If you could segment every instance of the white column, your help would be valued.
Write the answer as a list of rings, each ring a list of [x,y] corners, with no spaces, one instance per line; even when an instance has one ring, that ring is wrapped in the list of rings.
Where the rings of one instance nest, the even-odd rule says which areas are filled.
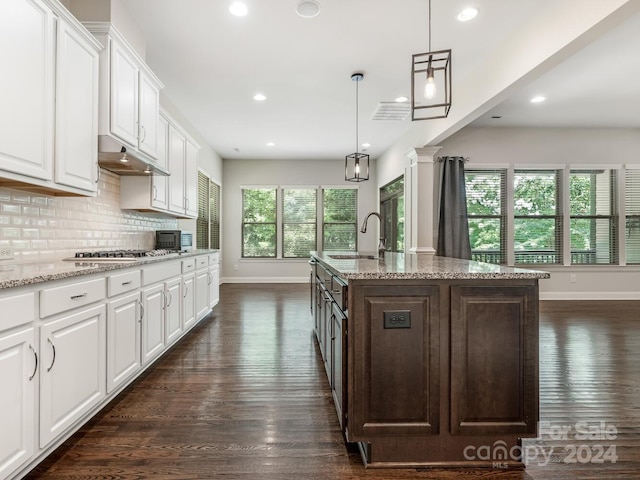
[[[442,147],[438,146],[412,149],[406,154],[410,161],[411,180],[406,200],[409,204],[406,220],[410,220],[410,227],[406,233],[410,238],[408,253],[413,253],[435,255],[434,242],[434,214],[435,210],[434,199],[434,163],[435,155]]]

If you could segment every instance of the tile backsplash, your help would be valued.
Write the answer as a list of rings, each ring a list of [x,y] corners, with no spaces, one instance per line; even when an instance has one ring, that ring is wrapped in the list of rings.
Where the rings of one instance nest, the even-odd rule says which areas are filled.
[[[10,247],[16,256],[13,261],[18,263],[57,260],[71,256],[78,250],[143,249],[153,249],[156,229],[177,229],[177,220],[158,213],[138,212],[120,209],[120,177],[102,169],[96,197],[56,197],[0,187],[0,248]]]

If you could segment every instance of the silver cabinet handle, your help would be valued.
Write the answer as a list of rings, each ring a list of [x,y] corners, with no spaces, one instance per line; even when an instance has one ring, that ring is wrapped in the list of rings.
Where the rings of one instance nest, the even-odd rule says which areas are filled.
[[[157,200],[157,196],[158,190],[156,186],[157,185],[153,185],[153,200]]]
[[[32,381],[35,376],[38,369],[38,356],[36,351],[33,346],[29,343],[29,348],[33,353],[35,360],[35,365],[34,369],[32,373],[28,379],[30,381]]]
[[[144,143],[146,139],[146,130],[144,126],[145,125],[141,125],[142,133],[143,134],[142,137],[141,142]]]
[[[185,287],[184,291],[183,298],[186,298],[188,293],[188,286],[185,282],[184,287]]]
[[[54,344],[50,338],[47,338],[48,343],[51,345],[53,353],[53,356],[51,364],[47,369],[47,372],[50,372],[53,367],[55,363],[56,357],[56,349]]]
[[[139,123],[138,126],[138,138],[140,143],[144,143],[146,136],[146,131],[143,125]]]
[[[127,282],[122,282],[122,286],[128,285],[132,283],[132,281],[125,281]]]
[[[73,300],[79,299],[87,296],[88,295],[87,292],[84,292],[84,293],[76,295],[74,295],[70,296],[70,299]]]
[[[99,164],[96,164],[97,173],[95,183],[98,184],[100,179],[100,176],[101,172]]]
[[[170,291],[167,290],[166,293],[166,299],[168,296],[168,301],[165,306],[168,307],[171,305],[172,301],[172,296],[170,292]]]
[[[213,281],[213,277],[211,273],[212,272],[208,272],[208,285],[211,285]]]
[[[140,312],[139,323],[143,323],[142,322],[144,315],[144,307],[142,302],[138,298],[138,303],[140,308]]]

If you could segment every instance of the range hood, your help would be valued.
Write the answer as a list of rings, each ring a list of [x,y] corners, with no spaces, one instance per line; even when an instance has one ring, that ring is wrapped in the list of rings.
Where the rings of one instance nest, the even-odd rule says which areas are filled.
[[[119,175],[134,176],[160,175],[167,176],[171,173],[157,165],[158,164],[145,155],[127,146],[121,141],[109,135],[98,135],[98,162],[100,167]]]

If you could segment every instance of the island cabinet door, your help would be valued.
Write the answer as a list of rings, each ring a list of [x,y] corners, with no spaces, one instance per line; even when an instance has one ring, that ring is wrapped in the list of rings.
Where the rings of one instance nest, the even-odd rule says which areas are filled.
[[[438,286],[350,286],[353,312],[349,312],[350,326],[347,335],[349,364],[347,373],[349,377],[347,427],[350,441],[369,441],[376,437],[394,436],[431,435],[439,433],[440,357],[440,290]]]
[[[525,436],[535,435],[538,417],[538,296],[534,286],[451,286],[451,431],[453,435],[521,434]]]

